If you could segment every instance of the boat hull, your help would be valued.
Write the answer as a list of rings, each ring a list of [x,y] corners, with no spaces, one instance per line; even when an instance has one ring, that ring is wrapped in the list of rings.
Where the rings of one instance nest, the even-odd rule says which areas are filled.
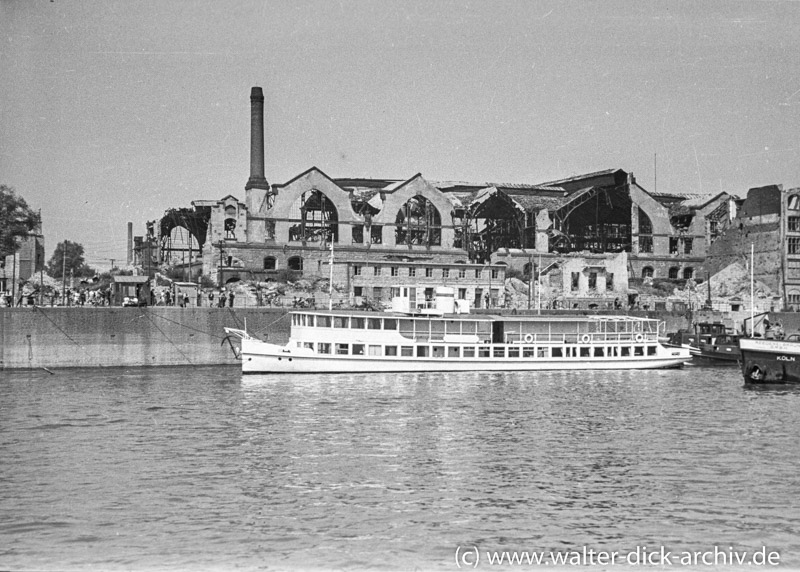
[[[451,359],[444,357],[391,357],[321,355],[299,348],[283,347],[252,339],[242,341],[241,359],[243,373],[287,373],[422,372],[506,371],[593,370],[665,369],[681,367],[691,357],[686,350],[678,348],[663,348],[659,355],[647,356],[584,358],[463,358]]]
[[[753,384],[800,383],[800,342],[774,340],[754,338],[741,338],[739,342],[742,357],[741,362],[745,383]]]

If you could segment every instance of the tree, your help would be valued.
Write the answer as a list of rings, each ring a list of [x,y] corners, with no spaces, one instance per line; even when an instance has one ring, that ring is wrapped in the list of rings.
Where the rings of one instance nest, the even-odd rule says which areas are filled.
[[[84,248],[81,244],[66,240],[57,245],[55,250],[47,265],[47,274],[53,278],[62,279],[62,269],[66,269],[66,276],[85,277],[95,276],[96,271],[87,265],[84,258]]]
[[[19,247],[19,238],[26,236],[40,226],[40,215],[29,207],[24,199],[16,194],[14,188],[4,185],[0,185],[0,260],[15,253]]]

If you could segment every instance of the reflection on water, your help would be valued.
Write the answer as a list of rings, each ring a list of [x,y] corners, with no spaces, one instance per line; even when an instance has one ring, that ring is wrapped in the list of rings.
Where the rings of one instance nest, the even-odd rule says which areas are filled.
[[[717,546],[755,549],[765,545],[782,553],[782,563],[800,564],[800,484],[795,463],[800,453],[800,392],[794,388],[744,388],[736,368],[710,368],[641,372],[590,372],[423,374],[358,374],[315,376],[244,376],[230,368],[158,368],[150,369],[4,374],[0,383],[0,568],[209,569],[253,568],[452,569],[457,545],[478,545],[483,549],[563,550],[568,549],[622,550],[664,545],[676,550],[707,550]]]

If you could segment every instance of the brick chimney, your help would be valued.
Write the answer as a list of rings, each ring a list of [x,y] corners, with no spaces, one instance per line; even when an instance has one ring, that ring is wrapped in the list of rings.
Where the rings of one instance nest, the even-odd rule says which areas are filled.
[[[264,97],[261,87],[252,87],[250,99],[251,101],[251,133],[250,176],[244,190],[249,190],[254,188],[258,189],[269,190],[269,185],[265,178],[264,167]]]
[[[133,223],[128,221],[127,226],[127,264],[131,265],[133,261]]]

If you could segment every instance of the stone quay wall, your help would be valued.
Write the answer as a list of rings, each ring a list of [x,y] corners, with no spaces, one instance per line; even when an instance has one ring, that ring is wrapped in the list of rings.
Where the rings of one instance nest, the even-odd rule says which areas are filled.
[[[290,321],[285,310],[269,308],[252,309],[155,307],[142,308],[104,307],[0,308],[0,370],[36,368],[201,365],[238,364],[223,328],[228,327],[243,329],[246,322],[248,332],[277,343],[288,342]]]
[[[238,364],[223,327],[246,328],[250,334],[274,343],[285,344],[289,339],[290,323],[287,310],[279,308],[198,308],[160,307],[138,308],[106,307],[0,308],[0,370],[40,368],[169,366]],[[688,326],[689,322],[684,315],[653,312],[631,312],[631,314],[665,320],[667,333]],[[543,315],[565,315],[570,311],[542,311]],[[496,310],[476,310],[475,314],[496,313]],[[533,315],[536,311],[520,311],[519,315]],[[608,314],[614,312],[598,311],[592,314]],[[238,347],[238,339],[232,338],[233,345]]]

